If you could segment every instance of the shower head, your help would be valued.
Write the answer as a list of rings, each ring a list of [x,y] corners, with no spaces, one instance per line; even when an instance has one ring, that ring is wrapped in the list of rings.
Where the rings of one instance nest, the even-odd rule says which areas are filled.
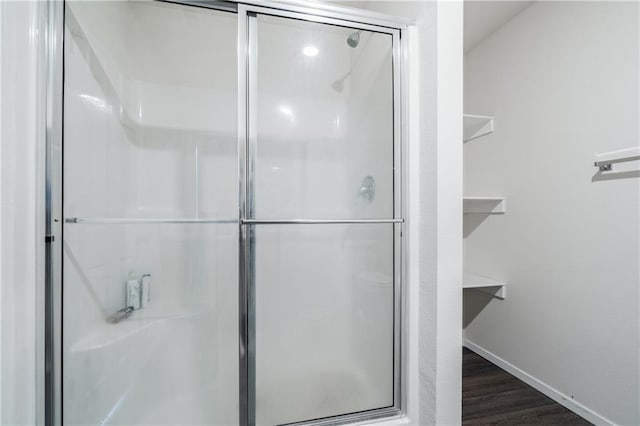
[[[347,39],[347,44],[352,48],[354,48],[358,46],[360,39],[360,31],[357,31],[350,34]]]

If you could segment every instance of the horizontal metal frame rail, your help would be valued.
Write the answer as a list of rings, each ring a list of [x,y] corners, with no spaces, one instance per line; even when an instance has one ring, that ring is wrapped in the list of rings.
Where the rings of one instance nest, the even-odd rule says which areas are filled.
[[[174,223],[179,224],[183,223],[187,224],[192,223],[233,224],[238,224],[238,219],[222,219],[204,218],[200,219],[196,218],[109,218],[97,217],[93,218],[85,217],[72,217],[65,219],[65,223],[70,224],[151,224]]]
[[[188,224],[193,223],[202,224],[238,224],[238,219],[180,218],[102,218],[98,217],[94,218],[72,217],[65,219],[65,223],[70,224],[176,224]],[[240,225],[258,225],[301,224],[365,224],[404,223],[404,218],[394,218],[392,219],[284,219],[280,220],[276,219],[240,219]]]
[[[240,224],[247,225],[269,225],[292,224],[382,224],[387,223],[391,224],[396,223],[403,223],[405,219],[399,218],[394,219],[295,219],[273,220],[251,219],[243,219]]]

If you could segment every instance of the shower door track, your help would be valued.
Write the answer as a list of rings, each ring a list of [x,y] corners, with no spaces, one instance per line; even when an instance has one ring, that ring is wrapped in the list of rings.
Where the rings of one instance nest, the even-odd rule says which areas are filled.
[[[281,225],[362,224],[393,224],[394,354],[393,405],[370,410],[294,423],[298,425],[312,424],[326,426],[397,417],[406,410],[406,386],[403,372],[406,359],[404,292],[406,272],[405,206],[406,182],[406,121],[400,113],[408,102],[403,90],[406,80],[405,72],[406,46],[400,42],[402,33],[413,21],[406,19],[391,17],[376,13],[326,4],[296,0],[286,3],[258,0],[233,1],[179,0],[157,0],[171,3],[236,12],[238,19],[238,156],[239,209],[237,218],[139,218],[75,217],[63,218],[62,203],[64,72],[63,42],[64,34],[64,1],[48,0],[47,5],[46,135],[45,202],[45,231],[46,239],[44,263],[45,283],[43,291],[44,309],[43,379],[38,386],[38,397],[41,402],[41,417],[45,425],[62,425],[62,224],[175,224],[236,223],[239,230],[239,324],[240,400],[239,415],[241,426],[255,426],[255,304],[253,283],[255,271],[254,256],[255,247],[254,230],[256,226]],[[249,64],[257,40],[250,40],[250,17],[262,14],[392,34],[393,100],[393,214],[391,218],[368,219],[346,218],[324,219],[259,219],[254,217],[252,169],[249,153],[255,146],[255,117],[249,116],[255,109],[255,79],[250,75]]]

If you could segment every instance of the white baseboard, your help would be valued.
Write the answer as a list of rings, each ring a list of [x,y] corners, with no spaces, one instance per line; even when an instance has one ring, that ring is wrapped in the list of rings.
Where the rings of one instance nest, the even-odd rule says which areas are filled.
[[[615,425],[615,423],[598,414],[592,410],[567,396],[515,366],[478,345],[466,339],[463,339],[463,345],[474,352],[511,374],[568,409],[592,423],[596,425]]]

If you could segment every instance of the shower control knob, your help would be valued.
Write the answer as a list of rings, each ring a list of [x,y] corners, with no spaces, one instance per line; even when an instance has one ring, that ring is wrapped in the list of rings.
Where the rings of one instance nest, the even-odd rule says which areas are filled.
[[[369,175],[364,178],[361,184],[360,188],[358,192],[358,197],[367,200],[368,202],[372,201],[375,195],[375,181],[373,177]]]

